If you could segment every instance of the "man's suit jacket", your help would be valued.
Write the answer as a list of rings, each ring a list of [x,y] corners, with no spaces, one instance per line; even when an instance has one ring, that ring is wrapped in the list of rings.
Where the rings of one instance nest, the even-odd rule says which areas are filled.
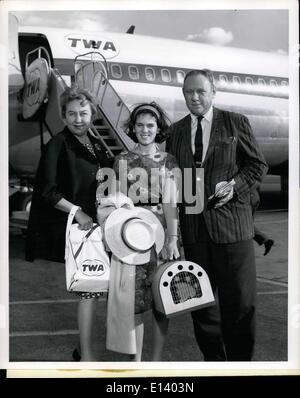
[[[204,207],[203,214],[209,235],[215,243],[232,243],[252,238],[254,233],[252,213],[250,202],[250,192],[261,180],[268,168],[261,151],[257,143],[248,120],[244,115],[213,108],[213,119],[209,144],[203,164],[204,172]],[[182,171],[186,168],[196,168],[191,147],[191,115],[187,116],[170,126],[166,146],[166,150],[175,156]],[[199,228],[200,216],[193,214],[186,214],[187,202],[179,204],[180,225],[184,244],[195,243],[199,238]],[[222,181],[230,181],[233,177],[235,182],[233,199],[223,206],[216,209],[207,209],[207,198],[214,193],[216,184]]]

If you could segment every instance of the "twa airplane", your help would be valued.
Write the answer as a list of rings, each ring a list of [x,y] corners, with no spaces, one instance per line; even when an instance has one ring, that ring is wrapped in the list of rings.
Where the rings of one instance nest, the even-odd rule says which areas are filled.
[[[75,78],[74,58],[80,59],[83,65],[98,54],[102,70],[102,83],[106,88],[101,101],[112,115],[106,115],[107,125],[115,134],[116,145],[112,149],[112,154],[126,144],[124,136],[114,124],[119,126],[133,104],[154,100],[164,108],[172,121],[176,121],[188,113],[182,93],[182,85],[185,74],[192,69],[208,68],[213,70],[217,91],[215,106],[247,115],[270,168],[269,173],[281,176],[282,189],[287,191],[288,173],[288,108],[289,100],[288,57],[280,54],[252,51],[243,49],[213,46],[205,44],[134,35],[132,26],[125,34],[102,32],[83,32],[61,28],[33,27],[19,27],[16,18],[12,16],[10,20],[9,43],[10,47],[9,74],[9,149],[10,171],[12,176],[21,178],[21,186],[30,185],[38,163],[41,146],[63,127],[58,115],[58,93],[65,84],[69,85]],[[117,107],[121,102],[125,105],[119,113]],[[97,130],[104,132],[105,126],[98,126]],[[38,58],[44,72],[36,65]],[[118,112],[118,120],[111,121]]]

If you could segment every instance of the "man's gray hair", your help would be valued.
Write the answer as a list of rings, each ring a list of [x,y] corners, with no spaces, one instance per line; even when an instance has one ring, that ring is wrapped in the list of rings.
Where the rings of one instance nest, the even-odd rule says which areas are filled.
[[[215,92],[216,90],[216,88],[212,71],[208,69],[202,69],[198,70],[192,70],[187,73],[184,79],[183,85],[183,89],[187,78],[188,78],[192,76],[196,76],[201,75],[207,78],[211,85],[211,86]]]

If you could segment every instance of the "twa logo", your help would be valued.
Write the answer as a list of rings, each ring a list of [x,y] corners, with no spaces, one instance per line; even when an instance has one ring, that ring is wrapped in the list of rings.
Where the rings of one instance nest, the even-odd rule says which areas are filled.
[[[27,83],[25,88],[26,92],[25,93],[29,107],[34,105],[38,102],[39,98],[40,90],[39,92],[40,82],[40,74],[38,69],[36,69],[29,75],[28,73],[27,78]]]
[[[48,80],[49,70],[45,59],[41,58],[36,58],[26,69],[26,76],[25,80],[26,82],[25,87],[23,93],[23,114],[24,118],[30,117],[36,113],[43,101],[46,96],[48,87]]]
[[[103,38],[105,37],[100,37],[93,35],[71,34],[66,36],[65,37],[65,44],[73,51],[78,54],[85,53],[94,49],[104,55],[106,59],[115,57],[120,52],[115,42],[109,39]]]
[[[106,265],[104,264],[100,261],[96,259],[93,260],[85,260],[81,265],[82,270],[81,268],[82,273],[88,276],[99,276],[103,275],[106,271]]]

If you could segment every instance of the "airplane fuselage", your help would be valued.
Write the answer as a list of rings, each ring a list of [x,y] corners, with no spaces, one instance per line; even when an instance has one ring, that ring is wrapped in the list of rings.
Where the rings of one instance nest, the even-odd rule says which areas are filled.
[[[64,29],[42,28],[21,28],[19,38],[24,37],[30,41],[30,35],[42,34],[48,42],[54,65],[69,83],[74,79],[74,56],[94,50],[106,57],[108,78],[125,103],[130,107],[135,104],[146,101],[156,101],[164,108],[172,121],[176,121],[188,113],[182,93],[182,84],[184,76],[189,70],[208,68],[213,70],[217,91],[215,106],[220,108],[242,113],[249,117],[254,132],[272,172],[282,174],[288,163],[288,65],[287,56],[240,49],[211,46],[203,44],[125,34],[90,32],[72,32]],[[16,94],[10,97],[10,160],[16,170],[34,173],[39,157],[39,126],[37,122],[18,121],[16,115],[21,106]],[[45,134],[45,140],[51,137]]]

